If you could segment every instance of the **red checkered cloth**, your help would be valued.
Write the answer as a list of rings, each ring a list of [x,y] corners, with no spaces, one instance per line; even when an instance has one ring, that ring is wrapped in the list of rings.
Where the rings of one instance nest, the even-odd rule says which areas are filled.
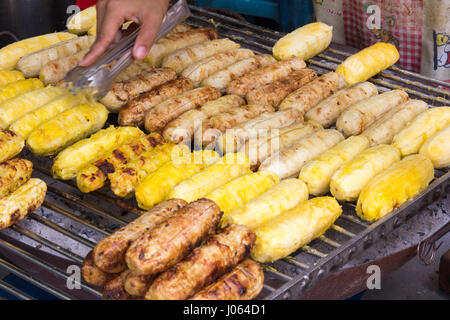
[[[393,43],[398,48],[400,55],[400,59],[398,65],[405,69],[416,72],[420,72],[422,45],[423,4],[422,0],[344,0],[343,5],[343,15],[346,45],[361,49],[380,41]],[[381,18],[381,29],[369,29],[367,25],[368,20],[372,13],[367,13],[367,7],[370,5],[376,5],[380,8]]]

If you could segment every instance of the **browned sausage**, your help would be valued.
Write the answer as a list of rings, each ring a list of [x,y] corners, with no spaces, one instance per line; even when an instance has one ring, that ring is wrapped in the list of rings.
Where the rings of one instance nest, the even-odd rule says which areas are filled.
[[[127,276],[124,283],[124,287],[126,292],[132,296],[137,297],[144,297],[144,296],[148,290],[154,278],[153,276],[143,275],[139,275],[133,272],[132,272],[127,275]]]
[[[286,77],[272,82],[268,84],[255,89],[249,92],[246,97],[248,104],[269,105],[276,107],[292,92],[296,90],[315,79],[317,75],[312,69],[306,68],[291,73]]]
[[[111,280],[106,283],[103,289],[103,299],[106,300],[128,300],[131,298],[129,294],[125,291],[124,286],[124,282],[126,278],[131,271],[130,270],[126,270]]]
[[[179,210],[177,214],[147,233],[143,235],[130,246],[126,253],[126,262],[130,269],[141,275],[154,275],[167,269],[179,262],[184,258],[210,234],[214,233],[217,225],[223,214],[220,209],[213,201],[205,199],[200,199]]]
[[[198,292],[191,300],[249,300],[257,297],[263,288],[264,274],[260,265],[252,260],[246,259],[232,270],[232,271],[222,276],[219,280]]]
[[[109,236],[100,241],[93,250],[93,255],[96,266],[102,270],[109,273],[117,273],[126,269],[126,265],[124,259],[124,255],[130,244],[147,231],[152,229],[161,223],[165,221],[181,208],[187,204],[184,200],[172,199],[160,204],[151,210]]]
[[[248,255],[256,240],[256,235],[247,226],[234,225],[230,225],[219,233],[208,238],[204,245],[196,249],[184,260],[179,263],[156,278],[146,295],[145,298],[150,300],[183,300],[192,296],[201,288],[211,283],[220,276],[230,270]]]
[[[248,73],[245,75],[232,81],[227,88],[227,94],[235,94],[244,96],[252,90],[261,86],[288,76],[288,74],[294,71],[302,69],[306,66],[305,62],[299,58],[295,57],[289,59],[276,62],[264,67]]]
[[[217,99],[222,95],[219,89],[211,87],[202,87],[188,91],[180,95],[166,100],[148,111],[145,116],[145,129],[150,132],[163,130],[169,122],[175,119],[182,114],[188,111],[196,108],[211,100]]]
[[[194,86],[193,82],[189,79],[181,77],[181,78],[174,80],[168,82],[150,91],[127,103],[119,113],[118,120],[119,124],[123,126],[144,126],[144,121],[145,113],[152,108],[166,100],[192,89]]]
[[[98,268],[95,264],[93,259],[92,250],[86,256],[81,269],[83,278],[86,282],[95,286],[99,286],[100,287],[104,286],[106,282],[110,281],[112,279],[117,275],[107,273]]]

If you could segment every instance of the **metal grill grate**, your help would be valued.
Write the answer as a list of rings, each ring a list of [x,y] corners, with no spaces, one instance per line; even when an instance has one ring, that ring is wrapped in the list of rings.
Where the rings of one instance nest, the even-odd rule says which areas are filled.
[[[45,211],[39,210],[20,223],[7,230],[0,231],[0,247],[4,255],[0,255],[0,267],[46,291],[60,299],[101,298],[101,293],[85,283],[81,283],[81,290],[68,290],[66,284],[70,275],[66,273],[67,265],[81,265],[84,254],[95,246],[97,241],[137,217],[139,211],[134,200],[118,200],[106,188],[88,195],[82,194],[72,181],[56,181],[50,175],[51,159],[36,157],[26,150],[20,155],[30,160],[36,165],[34,175],[44,180],[48,185],[48,194],[44,203]],[[264,265],[265,275],[264,288],[258,299],[296,299],[315,284],[337,269],[363,250],[396,227],[403,223],[407,217],[424,209],[431,203],[448,193],[450,174],[447,169],[436,171],[436,178],[426,191],[388,216],[372,224],[360,220],[355,214],[354,205],[343,202],[344,213],[325,234],[297,252],[288,257],[269,265]],[[283,34],[246,23],[201,8],[191,7],[193,15],[188,19],[188,23],[198,27],[215,26],[221,36],[231,38],[245,47],[264,53],[270,53],[272,46]],[[424,100],[435,106],[450,105],[450,84],[393,67],[370,80],[381,90],[405,88],[410,96]],[[351,54],[344,48],[333,45],[328,49],[307,62],[309,66],[320,74],[336,69],[337,64]],[[29,295],[0,280],[0,288],[22,299],[33,299]]]

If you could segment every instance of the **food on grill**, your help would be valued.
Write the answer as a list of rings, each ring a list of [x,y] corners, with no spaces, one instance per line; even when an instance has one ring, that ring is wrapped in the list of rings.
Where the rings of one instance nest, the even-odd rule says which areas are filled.
[[[191,298],[191,300],[250,300],[257,297],[263,288],[264,278],[264,274],[260,265],[250,259],[246,259],[229,272],[221,277],[214,283],[204,288]]]
[[[0,87],[0,103],[24,93],[40,88],[43,88],[43,83],[39,79],[31,78],[32,79],[20,80]]]
[[[72,69],[77,66],[84,56],[88,53],[89,49],[84,49],[72,55],[59,58],[49,62],[41,67],[39,74],[39,79],[46,85],[56,85],[61,81],[65,79],[66,74]]]
[[[40,126],[30,134],[27,140],[27,145],[36,155],[47,156],[55,154],[69,145],[88,136],[93,133],[101,129],[107,120],[108,112],[104,106],[98,103],[80,105],[63,112]]]
[[[125,291],[124,284],[127,277],[132,271],[130,270],[126,270],[107,282],[104,286],[102,294],[104,300],[128,300],[132,297]]]
[[[148,232],[143,234],[140,238],[133,242],[127,251],[125,257],[128,267],[136,273],[143,275],[154,275],[171,267],[183,259],[198,245],[209,235],[214,233],[222,214],[219,207],[212,201],[205,199],[200,199],[182,208],[174,215]]]
[[[274,173],[266,171],[259,171],[261,172],[251,173],[237,178],[226,184],[221,186],[206,196],[206,198],[212,200],[219,206],[221,211],[224,213],[224,219],[221,221],[226,221],[229,214],[254,199],[258,197],[275,185],[280,182],[279,178]]]
[[[0,200],[0,229],[6,228],[20,221],[41,206],[44,200],[46,194],[47,186],[42,180],[33,178],[30,179],[24,184],[18,188],[12,193]]]
[[[88,30],[87,34],[91,36],[96,36],[97,34],[97,25],[95,24]]]
[[[93,258],[92,251],[90,251],[86,256],[83,262],[81,270],[83,278],[86,282],[95,286],[101,287],[105,285],[109,281],[116,277],[117,275],[104,272],[95,265]]]
[[[145,152],[149,152],[158,146],[164,144],[164,140],[160,134],[156,133],[152,133],[146,136],[120,146],[103,156],[99,159],[84,167],[77,175],[77,185],[80,190],[85,193],[91,192],[99,189],[104,186],[108,179],[108,175],[114,173],[117,169],[126,164],[130,161],[135,159]]]
[[[154,69],[152,65],[151,66],[148,62],[140,61],[135,61],[132,63],[114,79],[114,82],[121,82],[133,79],[134,78],[141,74],[149,72],[153,70]],[[111,66],[112,66],[116,61],[111,64]]]
[[[427,187],[434,177],[434,170],[432,162],[426,157],[422,155],[410,155],[400,161],[395,163],[386,169],[382,171],[372,179],[368,183],[362,190],[358,199],[356,210],[357,214],[362,218],[369,221],[377,220],[383,217],[404,203],[418,194]]]
[[[159,67],[165,57],[176,50],[190,46],[199,43],[210,40],[214,40],[218,38],[218,34],[214,29],[208,28],[197,28],[199,29],[194,29],[183,32],[178,32],[169,34],[165,37],[155,42],[155,44],[153,45],[147,58],[151,65],[155,67]]]
[[[310,82],[317,77],[316,73],[311,69],[305,68],[300,70],[292,72],[288,76],[257,88],[251,91],[246,95],[246,99],[249,104],[270,105],[277,107],[289,94]]]
[[[273,48],[273,56],[279,60],[290,58],[291,56],[296,56],[303,60],[307,60],[315,56],[327,48],[331,42],[332,38],[332,33],[333,27],[321,22],[314,22],[316,23],[311,23],[299,28],[279,39]]]
[[[317,158],[305,164],[300,173],[299,177],[308,187],[309,194],[316,196],[322,195],[329,192],[330,181],[334,173],[345,163],[351,160],[363,151],[369,147],[369,140],[363,136],[351,136],[323,153]]]
[[[224,220],[223,224],[226,225],[231,224],[244,225],[254,230],[261,225],[286,211],[291,209],[308,199],[308,190],[304,182],[298,179],[293,178],[284,180],[271,188],[263,194],[255,199],[247,203],[238,209],[234,211]]]
[[[150,174],[172,159],[172,157],[180,157],[184,154],[190,152],[189,148],[183,144],[178,146],[173,143],[168,143],[154,148],[153,150],[144,153],[137,158],[131,161],[125,165],[119,168],[112,173],[108,175],[110,181],[111,189],[116,196],[123,197],[130,197],[134,192],[136,187]]]
[[[16,65],[20,58],[26,55],[31,53],[48,47],[63,41],[65,41],[76,37],[75,35],[65,32],[59,32],[30,38],[20,41],[15,42],[0,49],[0,69],[10,70],[15,68]]]
[[[8,100],[7,100],[0,104],[0,128],[6,129],[14,122],[23,116],[32,111],[48,103],[57,97],[62,95],[66,92],[63,88],[49,86],[49,87],[33,90],[17,96]]]
[[[303,115],[319,103],[339,90],[346,87],[345,80],[338,74],[334,72],[330,72],[325,74],[303,86],[290,94],[283,100],[279,106],[279,110],[294,108],[301,112]]]
[[[137,187],[135,194],[139,207],[143,209],[150,209],[155,205],[167,199],[171,189],[180,182],[191,177],[206,167],[217,161],[219,156],[215,151],[209,150],[202,151],[194,151],[187,157],[183,157],[175,160],[173,156],[171,161],[163,165],[144,179]]]
[[[221,93],[218,89],[210,87],[202,87],[204,88],[199,88],[188,91],[180,95],[168,99],[149,110],[145,116],[145,127],[147,131],[159,131],[165,128],[167,124],[185,112],[199,107],[210,100],[214,100],[220,97]]]
[[[124,282],[124,288],[127,293],[132,296],[141,298],[144,297],[154,279],[154,276],[142,275],[137,274],[133,272],[130,272],[127,276]]]
[[[187,67],[181,74],[185,77],[189,78],[193,81],[195,85],[198,85],[205,79],[216,72],[225,68],[241,60],[254,56],[253,50],[245,49],[234,49],[229,51],[218,53],[214,55],[201,60]]]
[[[277,174],[282,179],[297,175],[307,162],[316,158],[323,152],[334,146],[345,138],[336,130],[328,129],[315,132],[286,148],[274,154],[263,162],[260,167],[259,170],[271,171]]]
[[[57,115],[74,107],[87,102],[86,96],[81,93],[75,96],[68,92],[67,94],[57,97],[51,101],[26,114],[16,121],[10,126],[10,130],[21,136],[26,140],[32,132],[46,122],[57,116]]]
[[[293,125],[284,128],[269,131],[266,136],[262,135],[255,138],[250,138],[240,150],[240,151],[245,153],[250,159],[251,164],[255,167],[257,167],[265,160],[280,150],[284,149],[314,132],[323,129],[320,124],[311,121],[311,122],[293,124]]]
[[[428,106],[424,101],[418,100],[409,100],[404,103],[388,111],[363,132],[361,134],[369,139],[371,146],[382,144],[390,144],[396,134],[400,132],[407,124],[419,114],[427,110]]]
[[[182,199],[186,201],[191,202],[204,197],[217,188],[242,175],[251,173],[249,160],[243,153],[230,153],[204,169],[190,178],[181,182],[170,191],[168,198]]]
[[[171,98],[182,94],[185,92],[194,88],[193,82],[189,79],[182,77],[168,82],[148,92],[141,95],[137,98],[130,101],[120,110],[118,118],[119,124],[123,126],[143,126],[144,124],[145,113],[162,102]]]
[[[138,75],[131,79],[124,81],[114,83],[106,96],[101,99],[101,103],[105,105],[110,111],[118,111],[129,101],[137,97],[141,94],[149,91],[167,82],[177,78],[176,72],[168,68],[159,68]]]
[[[12,131],[0,129],[0,163],[8,160],[19,154],[22,150],[24,146],[25,142],[22,138],[13,132]]]
[[[403,103],[408,99],[408,94],[402,90],[392,90],[361,101],[351,106],[342,112],[337,121],[336,124],[337,129],[344,133],[346,137],[353,135],[359,135],[371,125],[385,113],[390,110]]]
[[[29,160],[17,159],[12,159],[0,164],[0,199],[3,198],[13,192],[22,185],[30,179],[33,168],[33,165]]]
[[[222,153],[235,152],[243,146],[247,140],[253,139],[259,135],[267,135],[268,130],[286,127],[303,121],[303,117],[300,112],[294,109],[289,109],[272,113],[267,113],[263,114],[258,117],[235,126],[230,130],[228,130],[217,140],[218,148]]]
[[[400,57],[399,53],[395,46],[389,43],[378,42],[375,44],[366,48],[355,54],[347,58],[344,62],[340,64],[336,70],[336,72],[343,75],[348,85],[352,85],[358,82],[366,81],[368,79],[396,63]]]
[[[432,108],[420,114],[409,123],[404,129],[394,136],[392,144],[400,150],[403,157],[404,156],[419,152],[420,148],[430,137],[450,124],[450,107],[440,107]]]
[[[420,149],[420,153],[428,158],[432,161],[435,168],[444,168],[450,166],[450,124],[432,136],[424,143]]]
[[[273,107],[270,106],[248,105],[232,108],[220,114],[214,116],[205,121],[203,127],[197,128],[196,137],[201,137],[201,142],[203,146],[208,146],[215,141],[217,137],[218,137],[227,130],[239,124],[255,118],[265,113],[270,113],[275,111]]]
[[[286,60],[276,62],[256,70],[249,72],[238,78],[230,82],[226,90],[230,94],[235,94],[243,96],[247,95],[251,91],[261,86],[285,77],[294,71],[297,71],[306,67],[305,62],[297,57],[293,57]]]
[[[0,70],[0,86],[3,86],[20,80],[24,80],[25,79],[24,75],[20,72],[16,70]]]
[[[260,54],[249,58],[241,60],[209,76],[201,82],[201,86],[210,86],[215,87],[219,89],[223,92],[232,81],[240,77],[253,70],[264,67],[277,61],[270,55],[264,54]]]
[[[311,120],[316,121],[326,128],[330,127],[331,125],[335,124],[341,113],[349,107],[365,99],[369,98],[378,94],[378,90],[375,85],[369,82],[362,82],[341,90],[332,95],[321,102],[308,111],[305,115],[305,120]]]
[[[97,160],[101,157],[115,148],[119,145],[129,143],[134,140],[143,137],[144,133],[139,129],[134,127],[117,127],[111,126],[108,128],[100,131],[92,135],[91,137],[81,140],[67,148],[58,154],[54,161],[52,172],[53,177],[64,180],[68,180],[76,177],[78,172],[84,167],[90,163]]]
[[[220,276],[227,272],[235,266],[247,256],[254,244],[256,239],[255,235],[248,227],[235,225],[231,225],[206,239],[205,243],[201,246],[195,249],[188,257],[157,277],[146,294],[144,299],[153,300],[184,300],[193,296],[198,290],[210,284]]]
[[[333,196],[342,201],[356,201],[361,191],[368,182],[376,175],[383,170],[391,165],[395,162],[400,160],[400,153],[398,149],[390,145],[379,145],[367,149],[358,155],[352,160],[342,165],[333,175],[330,182],[330,190]]]
[[[85,33],[95,25],[96,25],[97,21],[96,6],[93,6],[81,11],[73,16],[68,22],[66,26],[70,33],[81,34]]]
[[[252,258],[260,262],[271,262],[287,256],[320,236],[326,232],[340,215],[342,210],[335,198],[329,197],[317,197],[302,203],[296,207],[279,215],[273,219],[267,222],[255,230],[257,237],[256,243],[252,251]]]
[[[187,205],[186,201],[175,199],[171,199],[160,204],[112,234],[100,241],[95,247],[93,251],[93,258],[97,267],[106,272],[111,273],[116,273],[126,270],[126,265],[124,258],[126,252],[130,245],[145,233],[153,229],[160,224],[176,214],[177,211]]]
[[[226,39],[220,39],[209,41],[205,41],[201,43],[195,44],[175,51],[165,57],[161,66],[170,68],[174,70],[178,73],[180,73],[189,66],[203,59],[207,58],[216,54],[235,49],[240,47],[239,43],[234,42],[229,39],[225,38]]]
[[[96,37],[88,36],[83,36],[70,39],[63,42],[60,42],[49,47],[33,52],[22,57],[17,63],[16,68],[23,73],[25,77],[35,77],[39,75],[41,68],[51,61],[59,59],[68,56],[73,55],[82,50],[87,49],[94,43]]]
[[[245,100],[237,95],[225,95],[215,100],[209,101],[202,105],[200,108],[187,111],[177,118],[169,123],[164,130],[163,134],[166,139],[172,141],[189,141],[194,135],[195,130],[202,126],[203,122],[212,117],[227,111],[232,108],[241,106],[245,104]]]

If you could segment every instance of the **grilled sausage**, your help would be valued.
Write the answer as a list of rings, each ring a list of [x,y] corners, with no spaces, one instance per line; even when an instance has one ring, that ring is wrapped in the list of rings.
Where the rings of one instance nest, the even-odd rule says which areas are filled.
[[[194,44],[203,42],[209,40],[213,40],[218,38],[218,35],[216,31],[210,28],[197,28],[199,29],[194,29],[183,32],[172,33],[161,39],[157,41],[153,45],[147,58],[151,65],[155,67],[159,67],[166,56],[176,50],[187,47]]]
[[[347,137],[351,135],[359,135],[386,112],[403,103],[408,99],[408,94],[402,90],[392,90],[359,102],[348,108],[341,114],[336,123],[336,128],[342,132]]]
[[[140,61],[135,61],[131,64],[114,79],[114,82],[121,82],[130,80],[141,74],[152,71],[153,69],[152,65],[146,62]],[[112,63],[111,66],[113,65]]]
[[[154,275],[167,269],[179,262],[184,258],[199,244],[210,234],[214,233],[218,223],[222,216],[220,209],[214,202],[206,199],[200,199],[179,210],[177,214],[143,235],[130,246],[126,253],[126,262],[130,269],[141,275]]]
[[[260,171],[270,171],[275,173],[282,179],[298,174],[302,168],[307,162],[316,158],[322,153],[335,145],[344,139],[341,133],[335,130],[329,129],[314,132],[309,136],[292,145],[285,149],[280,151],[264,161],[259,168]]]
[[[274,108],[270,106],[247,105],[244,106],[233,108],[221,114],[215,116],[206,121],[203,128],[198,128],[196,135],[197,137],[201,137],[203,146],[207,146],[214,142],[222,133],[238,124],[255,118],[262,114],[267,113],[274,112]],[[203,132],[199,132],[199,131],[203,129]]]
[[[274,63],[254,71],[250,72],[243,76],[232,81],[227,88],[227,93],[244,96],[252,90],[279,79],[286,77],[290,73],[302,69],[306,66],[305,62],[297,57],[292,58]]]
[[[146,293],[151,285],[154,278],[153,276],[143,275],[139,275],[133,272],[130,272],[127,276],[124,282],[124,288],[126,292],[132,296],[137,297],[144,297]]]
[[[390,144],[396,134],[400,132],[407,124],[419,114],[427,110],[428,106],[424,101],[418,100],[409,100],[404,103],[388,111],[363,132],[361,134],[369,139],[371,146],[382,144]]]
[[[178,142],[185,140],[186,141],[190,140],[193,136],[196,129],[203,124],[202,122],[214,116],[227,111],[232,108],[241,106],[245,104],[244,99],[236,95],[226,95],[214,100],[205,103],[201,108],[190,110],[168,124],[163,132],[163,136],[168,140]]]
[[[148,92],[143,94],[137,98],[128,102],[119,112],[118,121],[121,126],[143,126],[144,124],[145,113],[157,105],[170,98],[174,97],[194,88],[193,82],[189,79],[181,77],[181,78],[174,80],[168,82]]]
[[[266,66],[277,61],[270,55],[264,54],[262,55],[256,55],[256,56],[241,60],[211,75],[207,78],[202,81],[201,86],[211,86],[220,89],[223,93],[230,83],[230,82],[244,75],[249,72]]]
[[[125,253],[131,243],[137,239],[147,231],[151,230],[161,223],[165,221],[176,213],[181,208],[187,204],[184,200],[173,199],[162,203],[112,234],[99,242],[94,248],[93,253],[95,264],[102,270],[109,273],[117,273],[126,269],[124,258]]]
[[[149,91],[167,82],[177,78],[177,73],[169,68],[160,68],[138,75],[134,78],[121,82],[117,82],[112,85],[111,89],[105,97],[100,100],[111,112],[118,111],[130,100],[137,97],[141,94]]]
[[[0,229],[6,228],[20,221],[41,206],[45,197],[47,189],[47,185],[41,180],[32,178],[27,182],[12,193],[4,198],[0,200]]]
[[[219,53],[238,48],[241,46],[238,43],[234,42],[229,39],[225,38],[216,40],[208,41],[192,45],[188,47],[177,50],[165,57],[161,66],[173,69],[178,73],[180,73],[189,66],[201,60]]]
[[[81,269],[83,278],[86,282],[95,286],[101,287],[105,285],[109,281],[116,277],[118,275],[107,273],[98,268],[94,263],[92,251],[90,251],[86,256],[83,262],[82,268]]]
[[[292,108],[299,110],[303,115],[320,102],[346,86],[345,79],[340,75],[334,72],[330,72],[321,76],[295,91],[286,97],[286,99],[279,105],[279,109],[282,110]]]
[[[0,199],[15,191],[15,190],[28,181],[31,175],[33,169],[33,165],[30,161],[22,159],[12,159],[0,164]]]
[[[184,300],[194,295],[198,289],[210,284],[218,277],[227,272],[236,265],[248,255],[256,240],[255,234],[246,226],[230,225],[217,234],[210,236],[202,246],[196,249],[184,260],[174,266],[157,277],[144,298],[150,300]]]
[[[103,288],[103,299],[106,300],[128,300],[132,297],[125,291],[124,287],[124,283],[126,278],[131,272],[131,270],[126,270],[111,280],[108,281]]]
[[[85,49],[75,54],[55,60],[49,62],[41,68],[39,75],[40,80],[46,85],[55,85],[59,82],[64,79],[67,73],[72,69],[77,66],[82,59],[89,51],[89,49]]]
[[[255,262],[250,259],[246,259],[238,265],[231,271],[220,278],[214,283],[204,288],[191,298],[191,300],[250,300],[256,298],[263,288],[264,278],[264,273],[259,263]]]
[[[145,127],[147,131],[158,131],[164,129],[168,123],[187,111],[194,109],[202,105],[208,101],[217,99],[222,95],[218,89],[210,87],[204,87],[191,90],[180,95],[166,100],[148,111],[145,117]]]
[[[327,128],[334,124],[342,112],[352,105],[358,102],[378,94],[378,90],[375,85],[369,82],[364,82],[362,83],[358,83],[347,88],[340,90],[329,97],[325,99],[310,110],[305,115],[305,120],[311,120],[316,121],[326,128]]]
[[[246,97],[248,104],[271,105],[276,107],[292,92],[312,81],[317,77],[316,73],[312,69],[306,68],[290,73],[288,76],[270,83],[261,87],[255,89],[249,92]]]
[[[235,152],[241,148],[247,140],[254,139],[259,135],[266,135],[268,130],[281,128],[289,126],[295,123],[302,122],[303,118],[302,114],[295,109],[286,110],[270,113],[263,114],[258,117],[238,125],[227,131],[218,141],[218,148],[222,153]]]
[[[216,54],[210,57],[201,60],[191,65],[185,69],[182,73],[183,76],[188,78],[192,80],[195,85],[199,85],[202,81],[214,73],[241,60],[254,56],[253,50],[245,49],[236,49]]]

